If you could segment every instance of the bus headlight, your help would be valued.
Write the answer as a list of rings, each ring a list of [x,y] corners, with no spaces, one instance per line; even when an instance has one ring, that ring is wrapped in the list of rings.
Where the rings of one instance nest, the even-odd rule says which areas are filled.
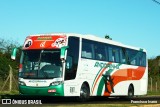
[[[19,81],[19,85],[21,85],[26,86],[25,82],[21,81]]]
[[[50,86],[54,86],[63,84],[63,81],[54,81],[56,82],[52,82],[50,85]]]

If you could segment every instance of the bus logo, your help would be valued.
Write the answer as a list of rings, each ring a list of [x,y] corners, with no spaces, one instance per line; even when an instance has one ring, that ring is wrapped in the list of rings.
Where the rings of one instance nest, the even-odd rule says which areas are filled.
[[[51,45],[52,47],[61,48],[63,46],[65,46],[66,42],[65,38],[59,38]]]
[[[40,46],[40,47],[44,48],[42,47],[46,47],[45,46],[46,41],[45,41],[41,43]]]
[[[24,47],[27,48],[28,48],[32,45],[33,41],[31,39],[27,39],[24,44]]]

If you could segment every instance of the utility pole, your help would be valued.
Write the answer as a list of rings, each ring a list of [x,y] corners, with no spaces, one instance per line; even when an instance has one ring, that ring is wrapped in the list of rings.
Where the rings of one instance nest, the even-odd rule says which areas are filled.
[[[11,93],[12,89],[12,79],[13,77],[12,68],[9,64],[10,71],[9,72],[10,83],[9,81],[9,90]]]
[[[160,5],[160,1],[156,0],[151,0],[154,2]]]

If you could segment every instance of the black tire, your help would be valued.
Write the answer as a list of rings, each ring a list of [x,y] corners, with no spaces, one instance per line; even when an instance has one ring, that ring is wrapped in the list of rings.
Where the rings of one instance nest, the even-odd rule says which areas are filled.
[[[128,98],[130,99],[134,97],[134,90],[133,86],[130,85],[128,89]]]
[[[81,87],[79,100],[83,102],[89,100],[90,96],[90,92],[89,87],[88,88],[86,84],[83,84]]]

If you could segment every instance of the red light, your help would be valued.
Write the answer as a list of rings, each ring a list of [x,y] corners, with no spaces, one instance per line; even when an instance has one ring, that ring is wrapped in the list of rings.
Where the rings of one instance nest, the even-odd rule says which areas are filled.
[[[19,68],[22,68],[22,64],[21,65],[20,63]]]
[[[50,90],[48,90],[48,93],[53,93],[57,91],[54,89]]]
[[[19,67],[19,72],[23,71],[22,70],[22,64],[20,64]]]

